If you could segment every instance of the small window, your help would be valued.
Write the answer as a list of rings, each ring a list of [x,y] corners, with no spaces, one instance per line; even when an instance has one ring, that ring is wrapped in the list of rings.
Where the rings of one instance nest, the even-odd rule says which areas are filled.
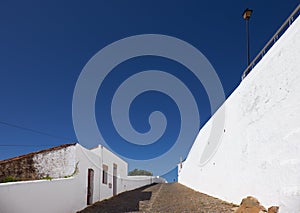
[[[103,164],[102,177],[102,182],[103,184],[107,184],[108,180],[108,166]]]

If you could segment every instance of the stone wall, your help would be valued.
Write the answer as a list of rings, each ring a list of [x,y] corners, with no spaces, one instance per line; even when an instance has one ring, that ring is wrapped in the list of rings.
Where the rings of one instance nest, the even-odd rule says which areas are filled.
[[[40,179],[47,176],[51,178],[59,178],[71,175],[75,170],[76,165],[75,158],[75,144],[66,144],[60,146],[24,155],[6,160],[0,161],[0,182],[1,182],[8,177],[11,177],[15,179],[26,180],[31,180]]]
[[[35,179],[39,178],[37,176],[36,170],[34,166],[33,156],[29,156],[23,158],[17,159],[10,161],[5,162],[0,162],[0,182],[1,182],[6,178],[11,176],[12,177],[18,179],[26,180],[27,179]]]

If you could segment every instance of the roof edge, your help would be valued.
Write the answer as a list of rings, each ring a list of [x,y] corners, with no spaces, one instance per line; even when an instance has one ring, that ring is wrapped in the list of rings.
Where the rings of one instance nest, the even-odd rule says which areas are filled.
[[[18,160],[33,156],[39,154],[53,151],[69,147],[70,146],[74,146],[78,143],[71,143],[67,144],[64,144],[50,148],[34,152],[33,152],[26,154],[11,158],[3,160],[0,160],[0,164],[8,163],[9,162]]]

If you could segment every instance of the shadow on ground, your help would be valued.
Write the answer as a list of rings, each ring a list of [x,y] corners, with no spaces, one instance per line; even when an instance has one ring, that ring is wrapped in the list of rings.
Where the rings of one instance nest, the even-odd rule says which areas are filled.
[[[143,191],[146,189],[156,184],[152,184],[152,185],[145,186],[131,191],[124,192],[120,194],[109,199],[97,202],[81,211],[77,212],[78,213],[106,213],[127,212],[137,212],[140,210],[139,207],[139,202],[141,201],[150,200],[151,196],[152,196],[152,192],[148,191]]]
[[[173,182],[175,183],[166,183],[150,185],[132,191],[128,191],[121,194],[110,199],[95,203],[95,204],[79,212],[82,213],[109,213],[140,212],[147,213],[145,212],[154,213],[225,213],[234,213],[237,205],[230,203],[221,200],[189,188],[179,183]]]

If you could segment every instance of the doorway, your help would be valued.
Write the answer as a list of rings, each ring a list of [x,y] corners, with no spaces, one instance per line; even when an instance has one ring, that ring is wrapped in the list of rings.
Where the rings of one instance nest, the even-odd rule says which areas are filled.
[[[93,202],[93,196],[94,180],[94,170],[92,169],[88,169],[88,179],[87,194],[87,205],[91,205]]]
[[[117,195],[117,165],[115,164],[113,164],[113,195]]]

